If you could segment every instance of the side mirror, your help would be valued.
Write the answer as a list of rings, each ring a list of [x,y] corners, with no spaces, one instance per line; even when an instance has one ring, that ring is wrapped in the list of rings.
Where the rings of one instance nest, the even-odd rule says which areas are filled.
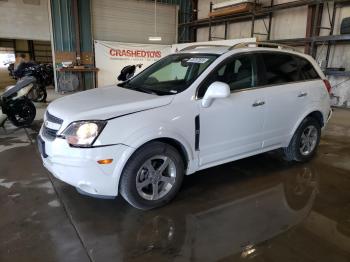
[[[215,99],[220,98],[225,98],[229,97],[231,92],[230,89],[229,85],[223,82],[215,81],[217,82],[213,82],[208,88],[202,100],[202,106],[205,107],[209,107]]]
[[[125,81],[132,77],[134,74],[136,70],[136,66],[138,66],[139,65],[134,66],[136,65],[127,65],[129,66],[125,66],[120,72],[119,76],[116,78],[120,81]]]

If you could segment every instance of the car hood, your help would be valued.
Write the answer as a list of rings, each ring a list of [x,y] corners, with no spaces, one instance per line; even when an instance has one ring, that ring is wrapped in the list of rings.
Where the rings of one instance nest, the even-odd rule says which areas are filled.
[[[145,93],[114,86],[109,86],[81,92],[63,97],[54,101],[47,107],[50,114],[69,122],[80,120],[93,120],[108,119],[140,111],[164,106],[170,103],[175,95],[161,96]]]

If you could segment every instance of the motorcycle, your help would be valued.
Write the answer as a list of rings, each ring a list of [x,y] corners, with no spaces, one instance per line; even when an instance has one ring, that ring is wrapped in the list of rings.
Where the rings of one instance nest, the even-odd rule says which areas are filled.
[[[7,69],[9,72],[9,76],[10,76],[14,79],[15,79],[14,75],[13,71],[14,73],[14,63],[12,62],[7,62],[9,63],[5,63],[4,65],[8,65]]]
[[[5,91],[0,97],[0,126],[3,126],[7,119],[11,121],[15,126],[20,127],[25,127],[30,125],[34,121],[36,114],[36,110],[35,106],[32,101],[28,98],[28,94],[32,91],[33,88],[36,83],[36,79],[33,77],[25,77],[16,82],[15,86],[9,86]]]
[[[35,78],[36,82],[33,89],[29,96],[34,102],[45,102],[47,97],[47,95],[46,86],[51,85],[53,82],[53,70],[52,66],[47,64],[48,65],[42,64],[38,65],[33,63],[26,63],[25,65],[14,72],[17,78],[21,78],[30,76]]]

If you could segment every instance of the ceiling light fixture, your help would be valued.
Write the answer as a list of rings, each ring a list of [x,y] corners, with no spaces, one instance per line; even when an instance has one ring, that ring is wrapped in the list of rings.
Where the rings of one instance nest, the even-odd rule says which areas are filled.
[[[157,0],[155,0],[154,3],[154,36],[149,36],[148,39],[150,41],[161,41],[162,39],[162,37],[161,36],[157,36]]]

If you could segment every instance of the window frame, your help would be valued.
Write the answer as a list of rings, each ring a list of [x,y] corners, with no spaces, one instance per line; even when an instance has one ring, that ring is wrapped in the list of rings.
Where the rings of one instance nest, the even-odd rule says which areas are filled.
[[[234,54],[229,57],[226,58],[217,65],[202,81],[198,86],[196,90],[195,97],[196,101],[197,100],[203,99],[204,95],[201,97],[198,96],[199,92],[200,89],[205,87],[207,85],[206,89],[209,89],[208,88],[210,84],[206,83],[211,76],[224,65],[229,63],[238,58],[244,56],[250,56],[251,58],[252,65],[253,69],[253,74],[256,75],[256,86],[252,87],[239,89],[235,90],[231,90],[231,93],[239,92],[241,91],[255,89],[259,86],[259,81],[258,66],[256,57],[255,53],[251,52],[241,52],[243,53],[238,53]]]
[[[287,52],[283,52],[272,50],[258,50],[256,51],[250,51],[233,54],[233,55],[225,59],[216,66],[205,78],[198,86],[196,90],[195,97],[196,100],[201,100],[203,97],[198,96],[199,91],[211,75],[212,74],[231,59],[233,59],[238,56],[245,55],[252,55],[254,62],[254,67],[257,73],[257,86],[253,87],[247,88],[231,91],[231,93],[234,93],[253,90],[275,86],[281,86],[296,83],[314,81],[318,81],[322,80],[322,78],[318,71],[313,64],[306,58],[298,54],[291,53]],[[298,68],[298,73],[300,74],[301,67],[298,59],[302,59],[308,62],[313,68],[317,74],[318,77],[314,79],[305,79],[297,81],[289,82],[281,84],[282,83],[274,84],[261,84],[265,79],[264,74],[266,71],[265,64],[260,55],[260,54],[264,53],[271,53],[289,55],[296,60]]]

